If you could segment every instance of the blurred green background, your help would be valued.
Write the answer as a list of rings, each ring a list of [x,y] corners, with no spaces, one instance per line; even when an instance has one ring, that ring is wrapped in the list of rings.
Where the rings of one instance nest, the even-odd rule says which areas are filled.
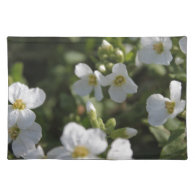
[[[186,99],[186,57],[180,50],[178,42],[181,37],[172,37],[173,44],[172,53],[174,58],[169,66],[157,65],[153,64],[149,65],[141,65],[136,62],[136,54],[139,47],[140,38],[106,38],[100,37],[96,38],[90,37],[85,37],[81,38],[77,37],[62,38],[52,37],[8,37],[8,60],[9,84],[18,81],[27,84],[30,88],[35,87],[40,87],[45,91],[47,96],[44,104],[40,107],[34,110],[37,116],[36,121],[42,126],[43,132],[43,136],[40,143],[46,153],[52,148],[61,144],[59,139],[66,124],[71,121],[76,121],[89,129],[90,125],[85,109],[85,102],[89,99],[93,102],[98,111],[99,116],[105,121],[111,117],[115,117],[117,122],[117,128],[126,127],[137,128],[138,134],[130,140],[134,154],[133,159],[159,159],[164,144],[170,135],[169,131],[176,130],[181,128],[185,129],[185,118],[184,114],[169,122],[161,129],[150,126],[147,121],[146,100],[152,93],[160,93],[169,98],[169,84],[171,80],[175,79],[182,82],[182,99]],[[74,82],[78,80],[74,73],[75,64],[82,62],[88,64],[93,70],[97,69],[100,64],[109,63],[117,63],[117,59],[108,59],[105,63],[98,54],[98,49],[101,44],[104,38],[111,43],[114,48],[118,48],[123,52],[124,58],[120,59],[127,67],[129,74],[138,86],[138,92],[133,95],[129,95],[125,102],[121,104],[113,102],[109,97],[107,92],[108,88],[103,88],[105,98],[101,102],[97,102],[93,97],[93,95],[82,98],[72,93],[71,87]],[[185,147],[178,149],[178,154],[172,158],[176,159],[186,159],[186,136],[178,143],[185,143]],[[174,63],[177,56],[185,60],[179,64]],[[11,147],[9,147],[9,157],[14,158],[12,154]],[[176,137],[181,139],[180,134]],[[107,73],[111,72],[108,68]]]

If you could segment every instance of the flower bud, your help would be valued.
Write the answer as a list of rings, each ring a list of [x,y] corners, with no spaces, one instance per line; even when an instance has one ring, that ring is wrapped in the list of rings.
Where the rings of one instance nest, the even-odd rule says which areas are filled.
[[[104,131],[105,130],[105,126],[103,121],[102,118],[98,118],[99,128]]]
[[[126,127],[128,128],[123,128],[112,131],[110,137],[111,135],[112,140],[113,139],[119,138],[118,137],[127,139],[131,138],[137,134],[137,130],[132,128],[130,128]]]
[[[86,103],[87,114],[88,113],[92,111],[96,112],[96,110],[93,104],[89,101]]]
[[[114,129],[116,125],[116,121],[115,118],[111,118],[107,120],[106,124],[106,128],[110,130],[113,130]]]
[[[116,56],[116,60],[119,62],[123,62],[124,60],[124,55],[122,51],[123,50],[121,50],[117,48],[115,52]]]
[[[112,51],[113,49],[113,47],[108,41],[104,40],[102,42],[101,48],[106,51]]]
[[[99,69],[100,72],[104,73],[106,70],[106,68],[104,64],[101,64],[98,69]]]

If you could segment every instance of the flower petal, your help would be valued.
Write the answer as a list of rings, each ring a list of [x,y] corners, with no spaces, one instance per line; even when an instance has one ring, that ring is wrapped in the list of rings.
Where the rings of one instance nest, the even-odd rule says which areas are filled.
[[[173,58],[170,51],[168,50],[166,50],[160,54],[158,54],[151,48],[152,49],[148,48],[144,48],[142,49],[138,52],[138,54],[139,60],[144,63],[149,64],[154,64],[169,65]]]
[[[77,95],[84,96],[88,95],[92,91],[93,87],[88,84],[88,80],[84,79],[83,79],[76,81],[73,85],[73,90]]]
[[[16,157],[20,157],[24,155],[30,151],[34,149],[35,145],[33,141],[32,141],[27,138],[22,137],[19,135],[16,140],[15,139],[12,143],[12,148],[13,152]]]
[[[64,128],[63,133],[61,137],[61,141],[62,143],[68,151],[72,152],[76,146],[81,146],[85,143],[87,138],[87,134],[85,128],[82,126],[74,122],[69,122]]]
[[[29,90],[28,90],[27,94],[26,92],[24,99],[23,97],[23,101],[25,102],[27,108],[32,109],[36,108],[43,104],[45,100],[46,96],[45,92],[42,89],[38,88],[33,88]]]
[[[19,115],[19,111],[14,109],[13,109],[11,105],[8,105],[8,128],[13,127],[11,126],[15,125]]]
[[[178,101],[180,101],[181,97],[181,88],[182,90],[181,82],[179,82],[174,80],[170,82],[170,87],[169,85],[170,91],[170,99],[177,102]]]
[[[184,37],[179,40],[179,44],[180,48],[185,55],[187,52],[187,37]]]
[[[122,87],[126,93],[131,94],[133,94],[137,92],[137,89],[138,87],[130,77],[126,77],[126,83],[123,84]]]
[[[126,76],[128,76],[128,71],[127,73],[126,65],[125,65],[121,63],[118,63],[114,65],[112,69],[112,72],[118,75],[121,75],[119,74]]]
[[[179,114],[180,113],[184,111],[186,102],[184,101],[186,100],[181,100],[180,102],[176,102],[176,103],[173,114],[170,115],[171,118],[173,118]]]
[[[33,141],[35,145],[36,144],[40,141],[40,140],[42,136],[42,129],[40,125],[38,123],[34,122],[32,125],[24,130],[22,128],[21,131],[20,136],[23,137],[27,138]]]
[[[168,99],[163,97],[162,95],[158,94],[153,94],[147,99],[146,108],[147,111],[149,115],[148,120],[150,124],[154,126],[158,126],[164,124],[168,118],[169,117],[169,113],[168,113],[166,108],[165,105],[165,101],[169,100]]]
[[[108,91],[110,96],[112,100],[118,103],[123,103],[121,102],[125,101],[126,97],[127,96],[125,91],[124,91],[122,87],[117,87],[113,85],[112,84]]]
[[[36,116],[34,112],[28,109],[24,109],[24,110],[19,111],[19,116],[17,121],[17,125],[20,129],[24,129],[32,125],[35,120]]]
[[[54,148],[47,153],[47,158],[50,159],[72,159],[72,157],[71,157],[69,152],[62,146]]]
[[[142,48],[143,47],[150,47],[155,43],[159,41],[159,38],[155,37],[142,37],[140,41],[141,41]]]
[[[103,97],[102,89],[100,85],[98,85],[94,87],[96,100],[99,101],[101,101]]]
[[[12,83],[14,84],[10,85],[8,91],[9,89],[9,100],[12,104],[16,101],[15,100],[19,99],[23,99],[24,94],[25,95],[29,88],[25,85],[19,82],[15,82],[17,83]]]
[[[42,159],[44,156],[44,152],[41,146],[39,146],[41,145],[37,146],[37,148],[34,148],[24,155],[22,157],[25,159]]]
[[[80,63],[76,65],[75,68],[75,74],[77,77],[82,78],[88,75],[93,73],[92,69],[86,64],[82,63]]]
[[[165,50],[170,50],[172,47],[172,42],[170,38],[168,37],[162,37],[161,40],[163,44]]]
[[[116,74],[114,73],[112,73],[105,76],[106,77],[101,78],[100,83],[102,86],[107,86],[112,84],[114,79],[115,79]]]
[[[109,150],[107,155],[107,159],[114,160],[127,160],[132,159],[133,152],[131,148],[130,142],[128,140],[120,138],[117,138],[117,139],[113,141],[111,145],[111,149]]]
[[[107,143],[106,136],[106,135],[102,130],[98,129],[88,129],[87,132],[87,139],[85,145],[90,151],[93,155],[97,155],[100,154],[105,151],[108,145]]]

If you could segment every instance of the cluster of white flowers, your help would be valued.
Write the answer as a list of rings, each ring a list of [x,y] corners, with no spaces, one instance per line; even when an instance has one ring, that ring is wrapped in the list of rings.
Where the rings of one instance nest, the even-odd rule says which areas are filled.
[[[63,146],[60,146],[53,149],[47,153],[47,157],[51,159],[66,159],[70,160],[73,159],[102,159],[98,156],[107,150],[108,145],[106,137],[106,134],[101,130],[97,128],[87,129],[87,130],[82,126],[74,122],[69,122],[64,128],[63,133],[61,137],[61,142]],[[126,139],[119,138],[115,140],[114,140],[109,151],[108,150],[107,159],[119,160],[117,159],[132,159],[132,157],[133,153],[131,149],[130,142]]]
[[[91,128],[86,130],[83,126],[72,121],[65,126],[62,135],[60,139],[62,146],[54,148],[47,153],[47,158],[54,159],[101,159],[102,155],[107,159],[119,160],[126,159],[132,159],[133,153],[129,139],[137,134],[137,130],[133,128],[128,127],[114,130],[116,125],[116,120],[113,118],[109,119],[105,124],[101,118],[97,118],[95,107],[91,102],[87,102],[86,107],[87,113],[93,117],[92,126],[98,128]],[[12,149],[14,154],[17,158],[21,157],[25,159],[38,159],[45,158],[44,152],[41,146],[37,145],[42,136],[42,129],[40,125],[35,122],[36,117],[35,113],[31,110],[40,106],[44,103],[46,96],[45,92],[39,88],[34,88],[30,89],[22,83],[16,82],[9,86],[9,101],[12,105],[8,105],[8,142],[12,144]],[[103,97],[102,87],[109,86],[108,92],[112,100],[118,103],[124,102],[128,94],[132,94],[137,93],[138,86],[135,83],[129,76],[125,64],[119,63],[112,66],[112,72],[104,77],[101,72],[107,71],[104,65],[99,66],[100,72],[97,70],[93,71],[87,64],[80,63],[75,66],[75,75],[80,79],[73,84],[73,91],[78,95],[85,96],[94,91],[95,96],[97,101],[101,101]],[[174,118],[185,109],[185,100],[181,100],[181,93],[182,87],[180,82],[174,80],[170,82],[170,99],[159,94],[153,94],[147,99],[146,108],[150,125],[157,126],[162,125],[170,118]],[[138,52],[136,57],[137,65],[141,65],[142,63],[153,64],[170,65],[173,58],[170,51],[172,47],[172,42],[170,38],[164,38],[159,37],[155,38],[141,38],[141,48]],[[180,38],[179,44],[181,51],[186,55],[187,49],[187,37]],[[113,50],[112,45],[104,40],[101,46],[103,50]],[[107,135],[113,140],[110,147],[108,146]],[[175,59],[179,65],[183,63],[182,59]],[[119,50],[116,50],[117,55],[121,55]]]
[[[35,121],[36,117],[35,113],[31,110],[38,107],[44,103],[46,97],[45,93],[42,89],[36,88],[29,89],[26,85],[16,82],[9,86],[9,101],[12,105],[8,105],[8,143],[12,142],[12,150],[16,157],[21,157],[25,156],[28,152],[33,150],[35,148],[35,144],[37,144],[41,138],[42,136],[42,130],[41,126],[37,123]]]
[[[91,93],[91,92],[94,88],[95,94],[95,96],[98,101],[102,100],[103,96],[101,86],[110,86],[109,90],[108,91],[110,96],[112,100],[118,103],[122,103],[126,98],[127,94],[133,94],[137,92],[137,86],[134,82],[128,75],[127,68],[126,70],[126,65],[119,63],[114,65],[112,69],[112,73],[106,76],[104,76],[98,71],[97,70],[93,72],[89,66],[85,64],[81,63],[80,63],[76,65],[75,69],[75,73],[81,80],[78,81],[73,84],[73,91],[77,94],[81,96],[85,96]]]

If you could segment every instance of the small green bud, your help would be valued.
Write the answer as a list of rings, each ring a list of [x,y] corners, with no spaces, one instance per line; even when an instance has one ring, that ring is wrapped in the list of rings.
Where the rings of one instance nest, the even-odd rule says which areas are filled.
[[[111,118],[107,120],[106,125],[105,125],[107,129],[112,130],[114,129],[116,125],[116,122],[115,118]]]
[[[119,138],[118,137],[127,139],[131,138],[137,134],[137,130],[133,128],[122,128],[120,129],[119,129],[112,131],[110,137],[113,139]]]
[[[104,40],[102,42],[101,49],[105,51],[109,52],[113,51],[113,47],[108,41]]]
[[[110,63],[107,64],[107,68],[111,70],[114,64],[110,62]]]
[[[116,60],[119,62],[123,62],[124,60],[124,55],[122,51],[123,50],[121,50],[117,48],[115,51],[116,56]]]
[[[102,118],[99,118],[97,119],[99,124],[99,128],[104,131],[105,130],[105,126],[103,121]]]

